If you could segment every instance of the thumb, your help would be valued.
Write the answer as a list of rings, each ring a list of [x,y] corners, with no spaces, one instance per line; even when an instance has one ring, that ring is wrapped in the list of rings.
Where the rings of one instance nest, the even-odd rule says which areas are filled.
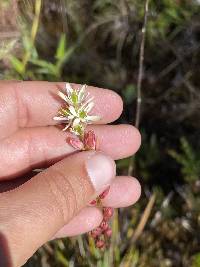
[[[8,267],[17,267],[22,265],[41,245],[47,241],[81,209],[89,203],[97,194],[105,189],[111,182],[115,175],[115,165],[112,159],[99,152],[83,152],[75,154],[57,163],[41,173],[37,175],[23,185],[12,191],[0,194],[0,245],[1,249],[0,256],[0,266]]]

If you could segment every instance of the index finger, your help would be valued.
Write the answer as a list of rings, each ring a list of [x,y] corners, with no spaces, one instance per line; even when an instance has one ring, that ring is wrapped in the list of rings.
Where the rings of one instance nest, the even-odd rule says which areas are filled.
[[[55,125],[57,122],[52,119],[57,113],[63,102],[57,95],[58,91],[65,87],[65,83],[47,82],[31,82],[0,82],[0,128],[1,138],[13,133],[19,128],[28,127]],[[120,115],[122,111],[122,101],[119,95],[110,90],[89,86],[86,89],[94,99],[93,101],[95,105],[91,113],[93,115],[98,115],[102,118],[98,123],[102,124],[109,123],[117,119]],[[72,88],[80,88],[81,86],[76,84],[72,84]]]

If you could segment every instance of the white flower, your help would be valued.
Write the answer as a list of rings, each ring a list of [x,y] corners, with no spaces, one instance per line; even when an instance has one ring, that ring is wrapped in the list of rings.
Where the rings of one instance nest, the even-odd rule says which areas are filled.
[[[59,114],[59,116],[54,117],[54,120],[60,121],[67,124],[63,131],[69,129],[69,130],[77,135],[82,135],[87,124],[91,124],[91,123],[99,120],[100,118],[99,116],[89,115],[88,114],[92,109],[94,107],[94,103],[92,102],[93,98],[88,98],[89,94],[89,93],[85,94],[86,85],[83,85],[80,90],[76,90],[71,87],[69,83],[67,83],[65,89],[67,94],[62,93],[64,92],[59,91],[58,94],[66,103],[66,107],[60,109]]]
[[[85,93],[86,85],[83,85],[80,91],[72,89],[71,85],[68,83],[66,83],[65,90],[67,94],[66,96],[63,92],[59,91],[58,94],[65,102],[69,105],[75,106],[80,104],[87,96]]]

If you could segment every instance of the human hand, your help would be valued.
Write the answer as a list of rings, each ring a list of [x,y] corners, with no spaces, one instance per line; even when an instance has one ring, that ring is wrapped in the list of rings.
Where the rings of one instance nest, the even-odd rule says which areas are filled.
[[[88,203],[93,199],[109,185],[111,185],[109,193],[102,201],[103,205],[116,208],[130,205],[136,202],[140,194],[140,186],[137,180],[131,177],[115,177],[115,167],[114,160],[130,156],[137,151],[140,145],[140,135],[137,129],[129,125],[104,125],[115,120],[120,116],[122,109],[122,102],[120,97],[115,93],[109,90],[104,90],[88,86],[88,90],[94,98],[95,106],[92,113],[100,115],[102,119],[96,125],[92,125],[88,128],[93,129],[98,139],[99,152],[90,151],[86,152],[77,152],[65,142],[67,133],[60,130],[53,119],[61,105],[60,99],[56,95],[59,89],[64,87],[64,83],[32,82],[0,82],[0,195],[0,266],[12,266],[17,267],[22,265],[42,244],[54,238],[78,235],[89,231],[98,226],[102,219],[102,212],[96,207],[89,207]],[[48,168],[39,174],[33,176],[33,168]]]

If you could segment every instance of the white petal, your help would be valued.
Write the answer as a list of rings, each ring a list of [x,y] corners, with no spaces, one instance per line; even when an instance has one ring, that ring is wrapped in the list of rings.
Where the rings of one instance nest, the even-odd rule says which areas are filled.
[[[70,115],[67,117],[69,120],[73,120],[75,116],[74,115]]]
[[[67,121],[69,119],[66,117],[55,117],[52,119],[59,121]]]
[[[66,126],[62,131],[63,131],[67,130],[70,126],[71,124],[70,123],[67,125]]]
[[[84,110],[88,103],[89,103],[95,98],[93,97],[92,97],[87,100],[86,101],[81,107],[81,108],[79,109]]]
[[[85,123],[83,124],[87,123],[87,122],[86,118],[80,118],[80,122]]]
[[[87,92],[86,97],[88,98],[90,94],[91,93]]]
[[[86,85],[83,85],[78,93],[78,102],[80,103],[84,100],[85,96],[85,93]]]
[[[99,116],[88,116],[85,118],[88,122],[88,123],[93,121],[97,121],[101,119],[101,117]]]
[[[63,93],[60,91],[59,90],[58,94],[60,97],[70,105],[71,103],[67,96]]]
[[[84,111],[88,113],[91,111],[94,106],[94,104],[95,103],[91,102],[85,107]]]
[[[67,92],[69,95],[73,93],[73,90],[70,84],[68,83],[66,83],[65,87],[67,91]]]
[[[80,118],[76,118],[73,122],[73,127],[74,127],[78,125],[79,125],[80,121]]]
[[[72,115],[77,116],[77,114],[75,108],[73,106],[69,106],[69,109],[72,114]]]
[[[91,97],[87,99],[86,102],[87,103],[91,102],[94,98],[95,97]]]

